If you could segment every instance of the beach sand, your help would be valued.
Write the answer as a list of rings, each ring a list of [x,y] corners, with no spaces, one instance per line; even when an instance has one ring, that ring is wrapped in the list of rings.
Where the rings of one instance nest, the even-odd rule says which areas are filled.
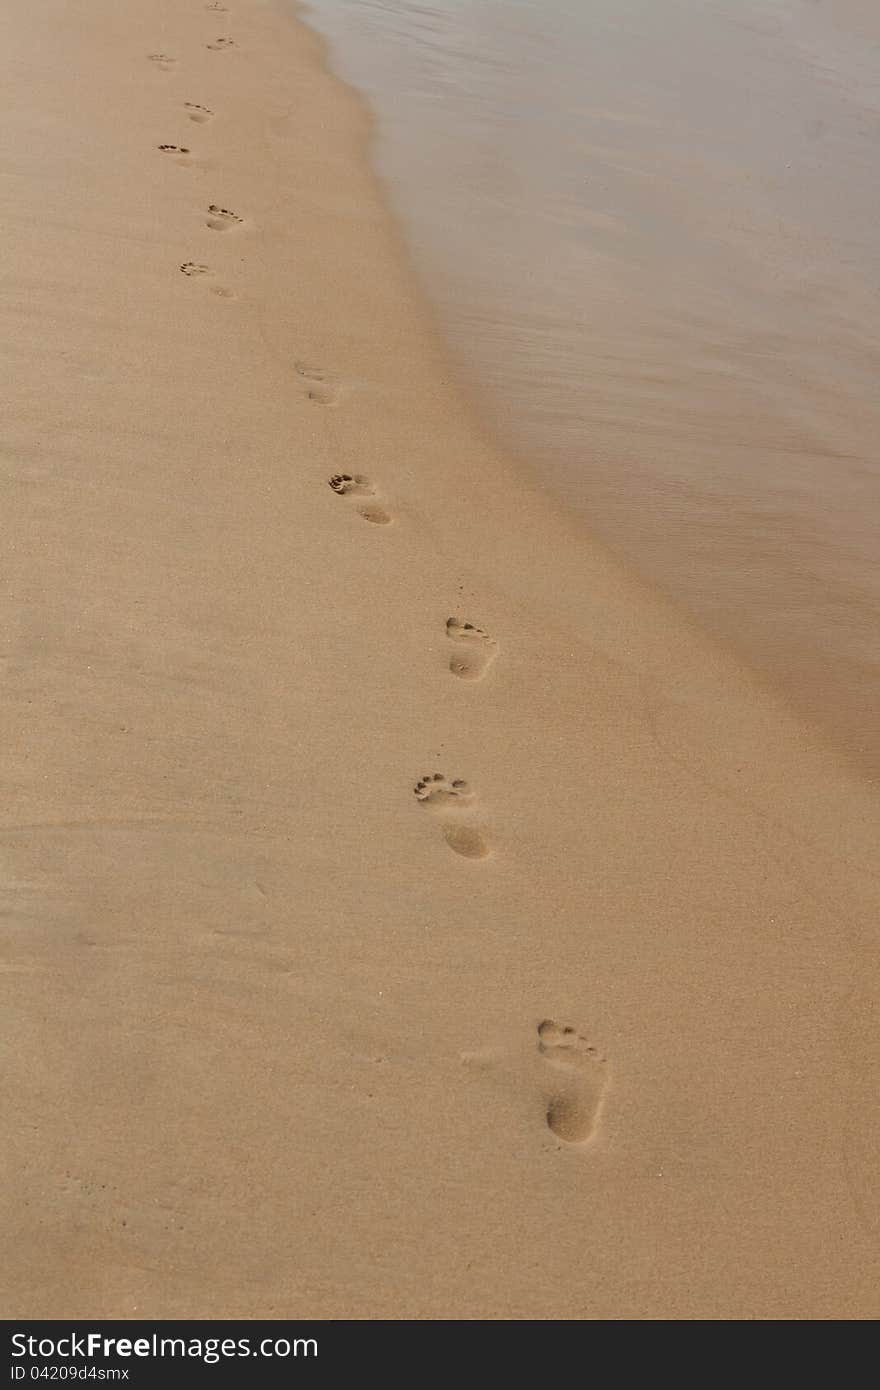
[[[320,42],[279,4],[159,0],[144,8],[103,0],[16,0],[0,17],[5,70],[3,137],[3,676],[4,1292],[6,1317],[856,1318],[877,1316],[880,1267],[876,1038],[877,796],[722,648],[611,561],[567,513],[495,449],[457,386],[368,163],[370,124],[359,98],[326,73]]]

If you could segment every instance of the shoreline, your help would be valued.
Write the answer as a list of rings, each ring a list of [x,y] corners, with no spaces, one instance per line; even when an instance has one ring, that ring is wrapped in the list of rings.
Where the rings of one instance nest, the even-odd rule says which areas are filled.
[[[756,5],[714,7],[691,26],[691,59],[681,71],[673,32],[648,13],[619,30],[608,4],[516,14],[508,27],[495,0],[471,13],[446,4],[426,27],[408,0],[365,9],[358,0],[318,0],[308,17],[331,40],[333,68],[361,89],[377,113],[371,155],[461,383],[497,446],[578,518],[590,537],[737,655],[862,776],[877,783],[878,741],[874,628],[880,608],[870,521],[880,504],[872,461],[879,424],[871,393],[873,220],[862,196],[869,139],[857,114],[871,109],[867,74],[822,12],[800,23],[793,0],[782,0],[779,31],[748,52]],[[519,102],[515,74],[543,32],[548,45],[538,78]],[[763,73],[750,123],[728,119],[738,108],[753,60]],[[824,54],[827,80],[819,84],[797,34],[808,51]],[[791,92],[781,126],[774,116],[775,91]],[[744,221],[752,228],[747,247],[733,229]],[[592,95],[586,110],[578,98],[584,82]],[[833,130],[837,158],[822,135]]]
[[[323,67],[323,41],[300,20],[254,0],[231,0],[226,15],[163,0],[149,16],[49,0],[37,18],[21,7],[2,21],[13,64],[9,222],[19,231],[4,333],[15,389],[6,454],[14,648],[7,661],[6,977],[11,1133],[7,1317],[873,1317],[880,1223],[869,1100],[877,1084],[865,966],[877,913],[876,793],[845,774],[811,731],[580,534],[580,527],[495,450],[462,401],[366,159],[369,129],[363,101]],[[427,773],[448,778],[436,795],[412,794]]]

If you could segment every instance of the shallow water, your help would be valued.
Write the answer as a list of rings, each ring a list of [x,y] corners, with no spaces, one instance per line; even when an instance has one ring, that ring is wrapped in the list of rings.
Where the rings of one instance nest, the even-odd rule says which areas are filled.
[[[862,0],[323,0],[312,0],[305,16],[329,37],[336,70],[367,94],[378,120],[377,162],[466,381],[504,443],[589,519],[591,529],[770,676],[866,769],[880,767],[880,542],[880,390],[880,204],[877,157],[880,129],[880,9]]]

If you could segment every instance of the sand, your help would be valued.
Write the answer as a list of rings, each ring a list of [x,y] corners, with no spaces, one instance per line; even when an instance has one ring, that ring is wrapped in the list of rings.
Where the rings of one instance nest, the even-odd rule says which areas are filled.
[[[3,536],[4,1239],[3,1310],[7,1317],[833,1318],[878,1314],[876,963],[878,797],[725,651],[603,554],[581,525],[494,448],[457,386],[369,166],[369,118],[355,95],[326,73],[320,43],[280,5],[18,0],[0,15],[4,59]]]
[[[427,9],[422,0],[318,0],[313,15],[332,37],[332,59],[379,113],[374,155],[465,380],[488,427],[610,549],[759,669],[866,774],[880,782],[880,568],[878,553],[880,411],[877,294],[876,114],[880,106],[880,50],[871,48],[852,0],[542,0],[441,0]]]

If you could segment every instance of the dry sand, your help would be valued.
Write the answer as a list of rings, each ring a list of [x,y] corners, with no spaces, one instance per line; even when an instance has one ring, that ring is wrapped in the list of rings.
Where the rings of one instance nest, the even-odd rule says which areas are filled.
[[[9,241],[2,294],[4,642],[4,1285],[6,1316],[643,1317],[869,1317],[878,1314],[876,955],[878,798],[713,643],[619,569],[493,448],[461,401],[367,164],[369,125],[359,101],[323,70],[320,44],[279,6],[232,0],[228,11],[198,0],[15,0],[0,17],[5,83],[2,214]]]

